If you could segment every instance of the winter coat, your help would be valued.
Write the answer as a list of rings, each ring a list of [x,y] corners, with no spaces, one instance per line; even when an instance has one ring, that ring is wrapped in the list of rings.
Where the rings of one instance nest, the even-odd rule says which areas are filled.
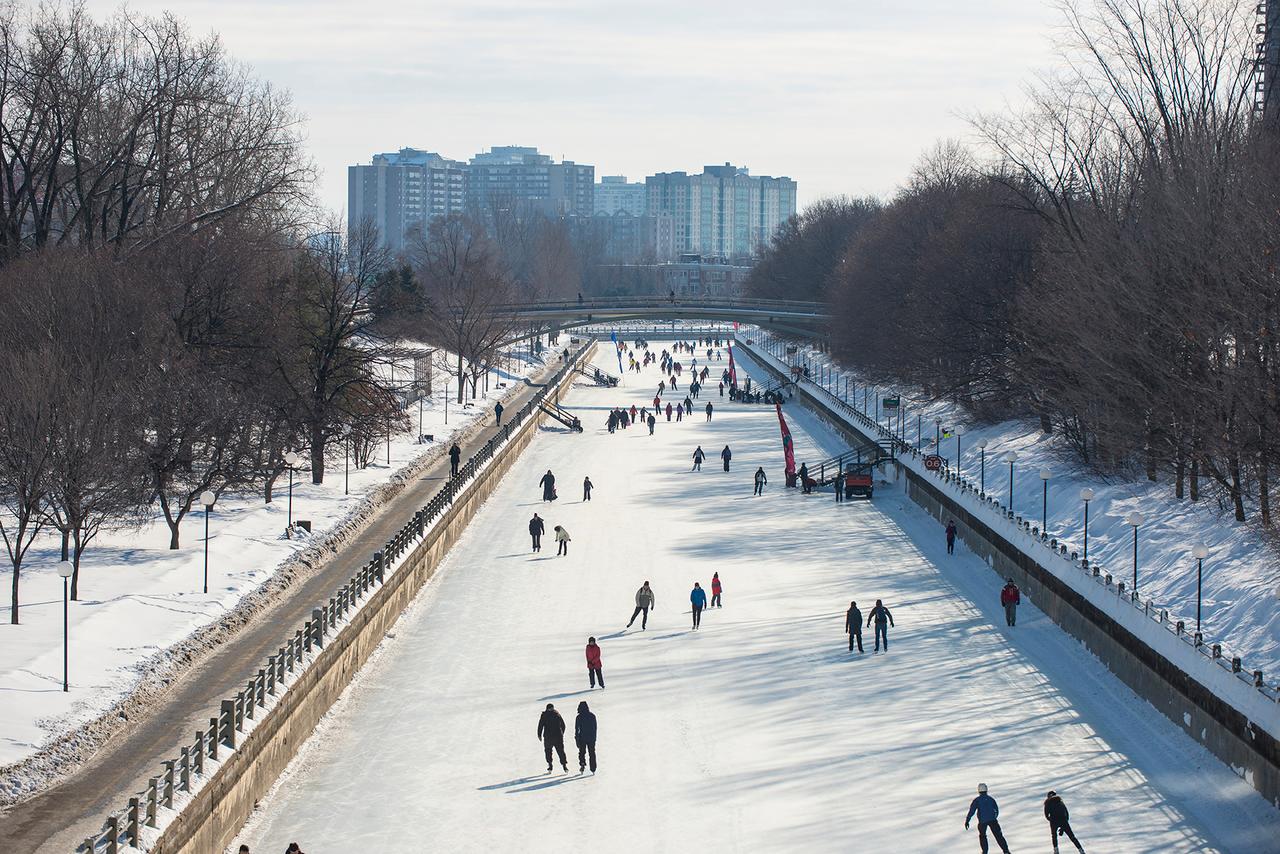
[[[566,725],[559,712],[554,709],[546,709],[540,717],[537,729],[537,736],[545,741],[553,743],[562,743]]]
[[[893,620],[890,611],[882,605],[873,608],[868,616],[867,625],[870,625],[873,620],[879,625],[883,625],[887,620],[892,626]]]
[[[555,494],[555,476],[548,471],[541,479],[539,483],[543,488],[543,494],[544,500],[550,500]]]
[[[691,591],[690,600],[693,606],[701,608],[706,607],[707,598],[705,590],[699,587],[696,587]]]
[[[845,631],[857,634],[861,634],[862,622],[862,614],[859,608],[853,607],[847,611]]]
[[[589,643],[585,649],[587,665],[589,669],[599,669],[602,667],[601,656],[601,649],[596,643]]]
[[[954,541],[957,533],[957,529],[954,523],[948,523],[945,530],[947,542]]]
[[[754,477],[755,483],[760,484],[767,484],[767,479],[763,470],[764,469],[758,469]]]
[[[716,575],[711,582],[711,588],[713,595],[720,595],[722,591],[722,587],[720,579]]]
[[[1011,604],[1016,605],[1020,605],[1020,592],[1016,585],[1009,583],[1001,590],[1000,597],[1001,606],[1007,606]]]
[[[555,540],[558,542],[565,542],[572,541],[566,529],[562,527],[555,532]]]
[[[1069,813],[1067,808],[1059,796],[1055,794],[1051,797],[1047,798],[1044,803],[1044,814],[1047,820],[1053,825],[1057,826],[1069,824]]]
[[[652,608],[656,603],[656,598],[652,589],[643,586],[637,590],[635,597],[635,603],[637,607],[646,608]]]
[[[459,461],[461,454],[460,448],[456,444],[451,447],[448,455],[455,464]]]
[[[545,533],[545,528],[544,521],[541,517],[536,517],[530,520],[529,525],[529,531],[531,535],[541,535]]]
[[[967,825],[976,812],[979,823],[989,823],[997,819],[999,810],[996,801],[986,793],[978,795],[971,803],[965,822]]]
[[[595,715],[587,709],[580,709],[575,720],[575,744],[580,745],[594,744],[597,737],[597,720]]]
[[[726,461],[731,460],[732,454],[727,445],[723,450],[721,454],[722,459]]]
[[[694,461],[698,463],[702,462],[705,458],[705,453],[699,448],[694,451],[693,457]]]

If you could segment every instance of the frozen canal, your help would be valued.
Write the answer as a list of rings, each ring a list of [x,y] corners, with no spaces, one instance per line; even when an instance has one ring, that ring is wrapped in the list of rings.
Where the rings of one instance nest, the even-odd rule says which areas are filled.
[[[1089,852],[1276,851],[1280,816],[1229,771],[1133,695],[1031,605],[1022,607],[1016,629],[1004,626],[997,578],[962,547],[947,557],[940,528],[892,487],[880,487],[873,502],[834,504],[831,494],[806,496],[784,489],[778,423],[772,407],[735,405],[717,396],[714,382],[725,363],[712,363],[710,424],[696,401],[693,419],[608,434],[603,427],[609,406],[651,403],[660,374],[655,366],[625,377],[622,389],[579,387],[565,400],[588,425],[584,435],[545,430],[517,463],[449,559],[239,838],[255,852],[281,851],[294,840],[309,854],[446,851],[978,851],[977,830],[963,831],[964,815],[978,782],[988,783],[1013,852],[1051,851],[1041,804],[1049,788],[1063,795],[1079,838]],[[851,598],[866,612],[881,597],[897,620],[886,653],[848,654],[842,624]],[[570,774],[547,774],[535,727],[545,703],[554,702],[569,725]],[[572,741],[573,712],[584,698],[599,718],[599,774],[579,776]],[[787,409],[799,461],[824,459],[843,448],[816,420],[795,406]],[[689,593],[695,580],[708,588],[713,570],[724,580],[724,608],[706,614],[701,631],[690,632]],[[647,631],[624,631],[637,587],[647,578],[658,596]],[[589,691],[582,648],[590,634],[600,638],[607,689]],[[526,524],[535,510],[546,518],[548,534],[541,555],[531,555]],[[549,467],[556,473],[560,501],[543,505],[537,481]],[[568,557],[556,558],[550,530],[559,523],[573,536]],[[751,474],[762,464],[771,479],[763,497],[752,498]],[[597,363],[616,374],[618,365],[605,341]],[[727,443],[733,450],[732,472],[722,472],[718,452]],[[698,444],[709,456],[702,472],[689,471]],[[584,475],[596,484],[592,502],[580,502]]]

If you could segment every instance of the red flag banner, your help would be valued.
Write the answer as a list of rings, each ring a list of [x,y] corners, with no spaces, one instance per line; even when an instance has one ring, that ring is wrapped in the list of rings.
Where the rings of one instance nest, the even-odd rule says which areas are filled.
[[[793,441],[789,428],[783,415],[780,402],[775,405],[780,425],[785,462],[785,473],[789,484],[794,481],[796,470],[793,449]]]
[[[732,384],[736,384],[736,371],[733,354],[731,342],[727,344],[727,348],[729,360],[729,369],[730,381]]]

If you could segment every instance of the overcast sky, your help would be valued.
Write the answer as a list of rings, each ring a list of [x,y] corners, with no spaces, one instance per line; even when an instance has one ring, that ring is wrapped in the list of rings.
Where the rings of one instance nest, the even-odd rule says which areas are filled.
[[[892,193],[920,152],[942,137],[966,138],[965,114],[1018,101],[1024,82],[1053,63],[1052,37],[1057,18],[1050,0],[632,0],[514,0],[510,2],[381,0],[361,3],[350,0],[132,0],[130,8],[147,14],[167,9],[186,19],[195,32],[218,31],[232,56],[291,93],[305,117],[309,150],[322,171],[319,199],[337,211],[346,208],[346,165],[367,161],[376,152],[413,146],[463,160],[493,145],[532,145],[549,154],[595,165],[597,175],[624,174],[634,181],[657,171],[700,171],[703,165],[730,161],[757,174],[786,175],[798,181],[801,206],[827,194]],[[89,2],[99,17],[117,8],[118,2]]]

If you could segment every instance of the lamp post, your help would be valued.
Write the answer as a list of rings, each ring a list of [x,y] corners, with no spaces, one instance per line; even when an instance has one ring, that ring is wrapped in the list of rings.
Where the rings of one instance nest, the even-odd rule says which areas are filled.
[[[985,494],[985,449],[988,443],[987,438],[983,438],[978,441],[977,445],[980,451],[980,493]]]
[[[955,429],[956,447],[956,475],[962,477],[961,437],[966,432],[966,428],[962,425],[958,425]]]
[[[69,692],[68,666],[69,650],[69,582],[74,570],[73,564],[69,561],[65,560],[58,563],[58,575],[63,579],[64,585],[64,668],[63,691]]]
[[[1004,461],[1009,464],[1009,495],[1008,510],[1013,511],[1014,482],[1014,465],[1018,457],[1016,451],[1009,451],[1004,456]]]
[[[294,468],[300,461],[300,456],[295,452],[290,451],[284,455],[284,460],[289,471],[289,483],[287,513],[287,528],[292,528],[292,502],[293,476]]]
[[[940,427],[942,422],[940,418],[935,418],[935,443],[940,449],[941,435]]]
[[[1193,555],[1197,560],[1197,618],[1196,631],[1198,635],[1201,631],[1202,576],[1202,569],[1203,559],[1208,556],[1208,548],[1204,543],[1199,543],[1194,546],[1192,551]]]
[[[204,490],[199,498],[204,508],[204,518],[205,526],[204,549],[203,592],[207,594],[208,590],[208,566],[209,544],[209,516],[216,499],[215,495],[212,491]]]
[[[349,424],[344,424],[341,429],[344,447],[344,495],[349,495],[349,473],[350,439],[351,428]]]
[[[1047,488],[1049,480],[1052,476],[1052,472],[1047,468],[1042,468],[1039,472],[1039,477],[1041,478],[1043,487],[1042,494],[1042,523],[1041,532],[1047,534]]]
[[[1083,555],[1083,559],[1087,561],[1088,549],[1088,531],[1089,503],[1094,497],[1094,491],[1087,487],[1080,490],[1080,496],[1084,503],[1084,523],[1083,536],[1084,540]]]
[[[1135,592],[1138,588],[1138,529],[1144,522],[1144,517],[1142,513],[1135,511],[1127,515],[1125,522],[1133,527],[1133,583],[1132,588]]]

